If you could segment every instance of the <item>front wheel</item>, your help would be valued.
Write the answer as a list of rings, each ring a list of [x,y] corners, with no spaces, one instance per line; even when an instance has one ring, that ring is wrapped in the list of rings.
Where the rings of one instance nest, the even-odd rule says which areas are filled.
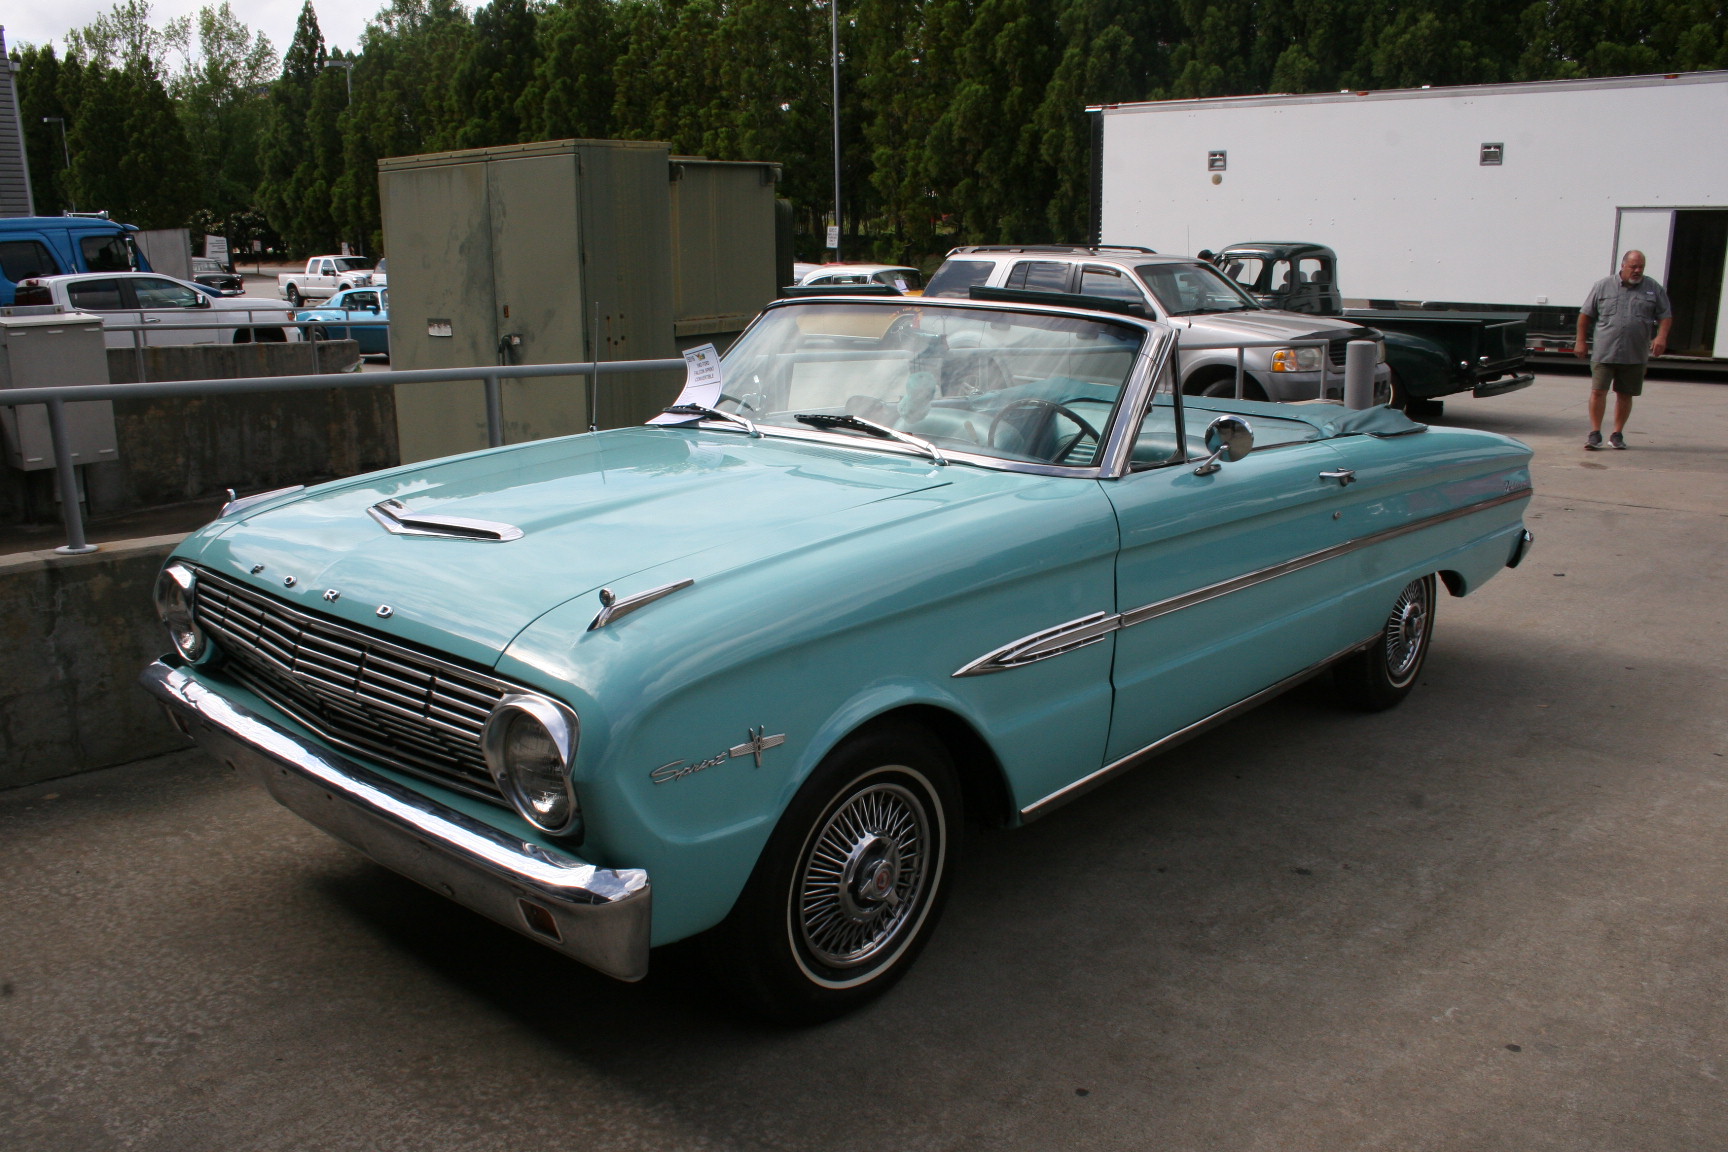
[[[286,298],[290,306],[297,309],[301,306],[303,297],[295,285],[290,284],[286,291]]]
[[[1401,590],[1379,635],[1367,648],[1339,662],[1334,669],[1334,682],[1340,698],[1350,706],[1363,711],[1383,711],[1401,702],[1414,687],[1428,653],[1434,622],[1437,582],[1432,574],[1413,580]]]
[[[959,830],[960,800],[952,762],[936,738],[913,726],[884,726],[851,736],[828,756],[789,805],[729,918],[705,941],[712,966],[750,1008],[762,1015],[785,1023],[812,1024],[849,1012],[886,991],[905,973],[932,933],[944,902]]]

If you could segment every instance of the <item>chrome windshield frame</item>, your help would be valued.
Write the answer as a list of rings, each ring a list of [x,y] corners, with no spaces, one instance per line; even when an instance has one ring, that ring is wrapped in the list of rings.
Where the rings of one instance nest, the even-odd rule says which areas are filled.
[[[1081,467],[1024,461],[942,447],[941,453],[948,463],[965,463],[994,470],[1045,476],[1111,480],[1125,475],[1138,427],[1157,380],[1165,370],[1178,339],[1173,324],[1116,313],[1054,306],[946,299],[924,305],[930,307],[1078,317],[1139,329],[1146,334],[1115,403],[1096,464]],[[755,422],[760,435],[852,449],[878,455],[886,453],[936,465],[924,452],[893,440]],[[781,308],[821,304],[897,308],[919,305],[920,298],[834,295],[771,301],[733,342],[737,346],[764,317]],[[743,431],[736,423],[703,418],[695,421],[702,429]],[[1174,394],[1180,428],[1180,389]]]

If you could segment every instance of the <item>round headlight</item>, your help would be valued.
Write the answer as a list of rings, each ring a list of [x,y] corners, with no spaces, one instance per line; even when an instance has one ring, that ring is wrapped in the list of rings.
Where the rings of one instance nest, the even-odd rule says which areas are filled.
[[[523,694],[506,695],[494,709],[485,726],[481,744],[490,771],[499,788],[523,818],[537,828],[554,836],[575,836],[581,832],[581,809],[570,777],[578,739],[578,719],[569,708],[545,697]]]
[[[159,575],[154,594],[157,611],[168,632],[175,650],[187,661],[196,661],[204,655],[208,646],[207,638],[194,620],[193,605],[195,574],[192,568],[180,562],[169,562]]]

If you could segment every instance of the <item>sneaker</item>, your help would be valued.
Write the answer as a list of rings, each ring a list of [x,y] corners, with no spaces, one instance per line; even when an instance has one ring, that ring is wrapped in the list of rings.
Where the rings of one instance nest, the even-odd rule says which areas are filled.
[[[1588,450],[1600,450],[1603,446],[1602,434],[1597,430],[1593,430],[1588,435],[1584,447]]]
[[[1621,432],[1615,432],[1610,435],[1609,442],[1613,449],[1624,450],[1628,447]]]

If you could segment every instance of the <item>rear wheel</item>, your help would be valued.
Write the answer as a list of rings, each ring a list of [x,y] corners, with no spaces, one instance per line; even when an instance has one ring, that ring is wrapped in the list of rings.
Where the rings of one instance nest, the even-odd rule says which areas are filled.
[[[1381,711],[1397,705],[1413,689],[1428,654],[1434,622],[1437,582],[1432,573],[1411,582],[1401,590],[1379,635],[1368,647],[1334,666],[1334,683],[1342,701],[1362,711]]]
[[[1437,417],[1443,412],[1443,401],[1411,396],[1396,370],[1392,368],[1389,372],[1390,398],[1387,402],[1390,407],[1403,411],[1412,418],[1430,418]]]
[[[751,1009],[785,1023],[812,1024],[851,1011],[886,991],[905,973],[931,935],[945,899],[960,823],[960,798],[952,763],[940,742],[920,727],[895,725],[868,729],[847,739],[826,758],[787,808],[729,918],[703,941],[712,967]]]

